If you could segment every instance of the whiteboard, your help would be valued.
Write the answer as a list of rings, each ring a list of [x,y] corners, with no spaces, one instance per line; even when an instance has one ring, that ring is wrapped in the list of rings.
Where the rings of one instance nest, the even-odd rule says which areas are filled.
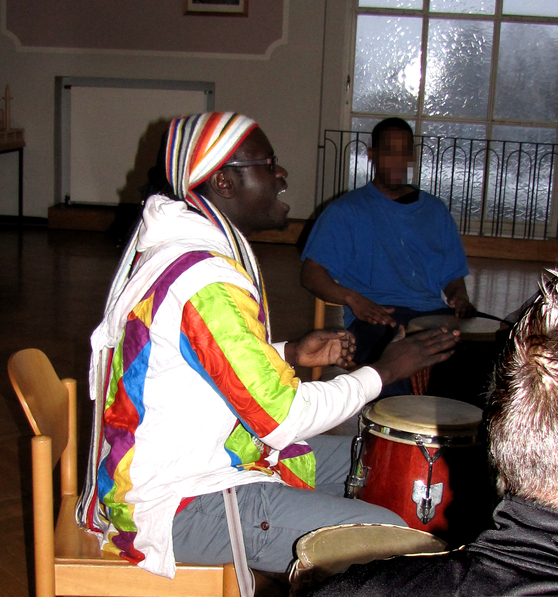
[[[60,163],[61,180],[59,201],[78,203],[110,205],[121,203],[139,203],[139,189],[147,180],[147,172],[155,162],[162,135],[173,118],[206,111],[213,108],[213,97],[207,90],[207,84],[202,84],[200,89],[156,88],[153,81],[142,82],[150,88],[139,87],[142,83],[137,81],[129,88],[130,80],[79,79],[80,84],[64,84],[64,92],[72,94],[63,104],[61,114],[61,142]],[[189,88],[196,84],[183,83]],[[160,82],[168,87],[170,82]]]

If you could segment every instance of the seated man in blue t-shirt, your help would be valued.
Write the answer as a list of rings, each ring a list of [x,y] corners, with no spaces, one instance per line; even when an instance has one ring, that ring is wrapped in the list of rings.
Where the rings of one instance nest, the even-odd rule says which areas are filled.
[[[406,326],[409,320],[426,314],[453,313],[459,317],[471,317],[477,312],[469,300],[464,280],[468,272],[466,259],[456,224],[444,203],[438,198],[407,184],[407,173],[414,160],[413,133],[407,122],[398,118],[389,118],[377,124],[372,133],[371,159],[375,173],[373,180],[362,188],[356,189],[329,205],[314,226],[303,253],[302,285],[321,299],[343,305],[345,326],[355,334],[358,343],[354,363],[374,362],[400,325]]]

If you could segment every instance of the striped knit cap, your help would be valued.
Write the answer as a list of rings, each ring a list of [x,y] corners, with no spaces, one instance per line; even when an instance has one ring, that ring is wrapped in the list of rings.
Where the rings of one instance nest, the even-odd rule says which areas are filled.
[[[166,155],[166,166],[167,178],[177,196],[181,199],[191,200],[190,190],[204,181],[225,163],[252,130],[258,126],[254,121],[245,116],[231,112],[222,113],[211,112],[174,119],[169,127]]]

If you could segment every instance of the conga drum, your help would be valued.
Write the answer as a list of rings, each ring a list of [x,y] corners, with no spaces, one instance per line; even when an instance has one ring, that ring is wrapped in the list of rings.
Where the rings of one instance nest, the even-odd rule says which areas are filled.
[[[418,554],[432,554],[444,552],[447,543],[431,534],[414,529],[384,524],[348,524],[321,528],[305,535],[296,543],[296,559],[290,571],[291,596],[301,593],[306,589],[330,576],[344,571],[353,564],[363,564],[376,560],[380,560],[399,555]]]
[[[483,412],[475,406],[456,400],[433,396],[393,396],[376,401],[364,409],[360,418],[360,438],[363,442],[357,465],[353,461],[353,479],[360,479],[360,487],[356,493],[359,499],[388,508],[401,516],[410,527],[431,533],[454,545],[473,540],[490,519],[491,508],[490,486],[486,453],[478,438],[479,427]]]
[[[470,318],[458,318],[452,315],[430,315],[414,318],[408,323],[406,330],[408,334],[435,328],[443,328],[460,331],[460,341],[453,356],[447,362],[420,371],[411,378],[414,393],[418,395],[431,394],[458,399],[475,404],[482,404],[481,395],[486,391],[489,378],[495,360],[502,347],[503,332],[508,329],[507,324],[498,319],[481,316]]]

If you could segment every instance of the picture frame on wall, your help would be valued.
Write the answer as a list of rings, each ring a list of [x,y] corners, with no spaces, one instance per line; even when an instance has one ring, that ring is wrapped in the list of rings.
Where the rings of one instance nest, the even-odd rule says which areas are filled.
[[[184,0],[184,14],[189,15],[198,15],[237,16],[248,16],[248,0]]]

